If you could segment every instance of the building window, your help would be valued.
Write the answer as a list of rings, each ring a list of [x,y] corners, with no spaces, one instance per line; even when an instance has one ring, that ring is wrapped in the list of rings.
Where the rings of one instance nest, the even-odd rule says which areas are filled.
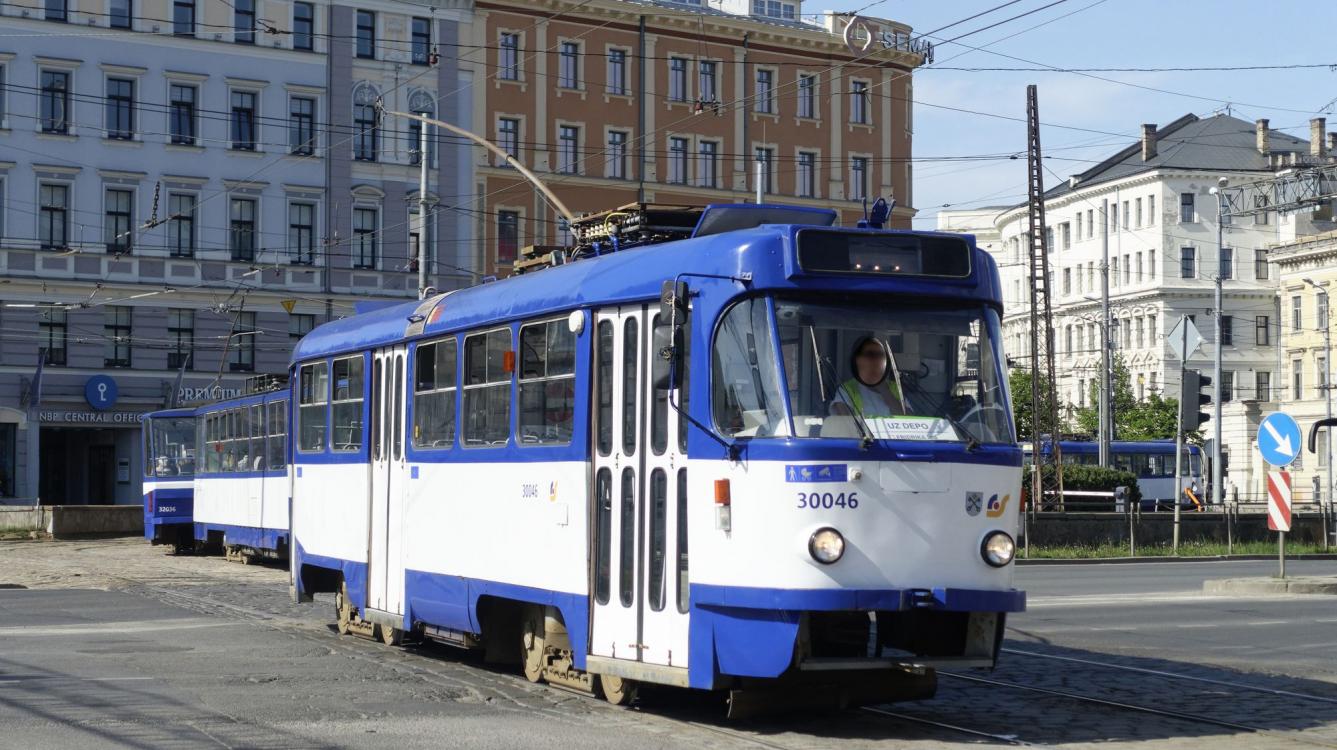
[[[1181,247],[1181,278],[1188,279],[1196,278],[1196,252],[1195,248],[1189,247]]]
[[[48,308],[42,312],[39,320],[40,338],[40,344],[44,347],[46,352],[44,361],[46,365],[61,366],[66,365],[67,321],[67,313],[64,309]]]
[[[45,20],[59,22],[68,22],[67,0],[46,0],[45,5]]]
[[[411,34],[411,48],[412,64],[427,65],[431,63],[431,31],[429,18],[414,17],[412,21]]]
[[[1233,346],[1233,316],[1223,314],[1220,318],[1221,331],[1220,332],[1220,339],[1222,346]]]
[[[1229,280],[1233,279],[1233,249],[1228,247],[1221,247],[1219,253],[1219,262],[1218,271],[1220,279],[1225,280]]]
[[[519,245],[519,213],[515,211],[503,210],[497,212],[497,258],[498,264],[513,262],[517,257]]]
[[[579,44],[575,42],[562,42],[559,47],[559,58],[558,87],[568,89],[580,89],[579,63]]]
[[[1328,377],[1327,362],[1326,358],[1322,356],[1316,356],[1316,377],[1317,389],[1320,393],[1326,389]]]
[[[254,92],[238,91],[232,91],[231,96],[231,147],[236,150],[255,150],[257,138],[256,128],[257,118],[256,104],[257,96]]]
[[[1234,371],[1222,371],[1222,381],[1220,385],[1220,389],[1221,403],[1226,403],[1232,401],[1234,396]]]
[[[195,0],[173,0],[173,34],[179,36],[188,36],[193,37],[195,33],[195,25],[196,11]]]
[[[1062,291],[1063,295],[1071,295],[1071,268],[1064,268],[1062,276],[1063,280],[1062,287]]]
[[[769,194],[774,193],[774,186],[773,182],[774,170],[774,149],[767,147],[758,147],[754,149],[754,159],[761,164],[761,169],[762,173],[761,180],[763,193]]]
[[[169,215],[167,229],[170,255],[174,257],[190,257],[194,255],[195,248],[194,241],[196,199],[194,195],[169,193],[168,204]]]
[[[869,94],[867,81],[852,81],[850,96],[850,110],[851,114],[850,121],[857,124],[869,124],[870,120],[869,105]]]
[[[196,133],[196,103],[197,91],[196,87],[188,85],[172,84],[169,91],[170,103],[170,131],[171,143],[179,145],[195,145]]]
[[[131,367],[131,328],[132,308],[125,306],[107,306],[104,313],[104,367]]]
[[[797,170],[797,193],[799,197],[811,198],[816,197],[816,152],[799,152]]]
[[[868,197],[868,159],[864,157],[853,157],[851,161],[851,175],[850,200],[862,200]]]
[[[1129,229],[1130,223],[1130,201],[1123,201],[1122,204],[1123,211],[1122,218],[1122,229],[1126,231]]]
[[[104,201],[104,242],[108,253],[126,253],[131,250],[133,237],[131,228],[133,195],[133,191],[120,189],[110,189],[105,192]]]
[[[1303,382],[1302,361],[1298,359],[1292,361],[1292,399],[1299,400],[1303,398]]]
[[[48,133],[67,134],[69,130],[69,73],[62,71],[49,71],[43,70],[41,74],[40,106],[41,110],[41,131]]]
[[[1135,207],[1136,215],[1135,224],[1136,228],[1142,228],[1143,222],[1143,202],[1141,198],[1137,198],[1135,201]]]
[[[607,58],[606,85],[607,93],[611,95],[628,95],[626,77],[626,52],[621,49],[610,49]]]
[[[687,166],[688,162],[688,139],[681,137],[670,137],[669,142],[669,148],[667,182],[674,184],[686,184],[688,180]]]
[[[1113,203],[1110,207],[1110,213],[1109,217],[1110,223],[1110,233],[1117,233],[1119,226],[1119,207],[1117,203]]]
[[[289,204],[289,227],[288,238],[289,250],[294,263],[310,265],[314,263],[315,205],[310,203],[294,203]]]
[[[1328,298],[1326,292],[1322,292],[1315,295],[1316,321],[1316,325],[1322,329],[1326,329],[1329,323],[1328,316]]]
[[[291,97],[290,102],[290,150],[293,155],[310,155],[314,154],[315,135],[314,130],[315,100],[307,97]]]
[[[233,198],[230,202],[229,243],[231,258],[235,261],[249,262],[255,260],[256,214],[256,201],[248,198]]]
[[[315,316],[311,314],[289,314],[289,335],[290,339],[294,344],[313,330],[315,323]]]
[[[1256,380],[1255,397],[1261,401],[1272,401],[1271,386],[1271,372],[1260,371],[1256,373]]]
[[[1292,320],[1292,328],[1293,332],[1300,332],[1302,329],[1302,299],[1299,295],[1291,296]]]
[[[192,359],[194,339],[194,311],[190,309],[181,309],[173,308],[168,310],[168,320],[167,327],[169,344],[172,348],[168,351],[167,366],[170,369],[190,368]]]
[[[758,69],[756,73],[754,110],[759,113],[770,114],[776,114],[774,83],[774,71],[767,69]]]
[[[579,170],[579,128],[574,126],[559,126],[558,172],[569,174],[577,174]]]
[[[43,249],[64,249],[67,245],[68,231],[69,189],[67,185],[43,184],[39,187],[39,241]]]
[[[506,80],[519,80],[520,76],[519,59],[519,35],[515,33],[501,33],[499,42],[498,59],[499,78]]]
[[[628,134],[622,131],[609,131],[608,135],[606,172],[608,177],[616,179],[627,179],[627,156]]]
[[[356,16],[356,48],[355,53],[357,58],[375,59],[376,47],[375,39],[376,21],[375,13],[371,11],[359,10]]]
[[[699,142],[698,147],[697,178],[699,187],[718,188],[717,173],[718,151],[718,143],[704,140]]]
[[[255,360],[257,331],[256,324],[256,312],[239,312],[232,332],[229,338],[229,370],[235,372],[250,372],[255,370]]]
[[[370,269],[375,269],[377,261],[376,237],[377,231],[377,210],[370,208],[355,208],[353,212],[353,268]]]
[[[255,0],[233,0],[232,5],[234,12],[234,42],[244,44],[253,44],[255,40]]]
[[[354,159],[364,161],[376,161],[378,149],[377,121],[375,107],[371,105],[354,105],[354,127],[355,131],[354,152]]]
[[[718,101],[717,69],[716,61],[699,61],[698,66],[699,75],[698,86],[698,96],[700,101],[704,103],[714,103]]]
[[[515,118],[503,118],[498,119],[498,144],[504,152],[514,158],[518,158],[518,154],[520,121]],[[503,166],[507,162],[502,162]]]
[[[292,36],[294,49],[303,50],[312,50],[314,37],[314,5],[309,2],[293,2],[293,27]]]
[[[1196,221],[1195,204],[1195,193],[1182,193],[1180,196],[1180,223],[1192,223]]]
[[[134,80],[110,78],[106,82],[106,123],[107,137],[113,139],[132,139],[134,134]]]
[[[1269,316],[1256,316],[1255,321],[1255,344],[1261,346],[1265,346],[1270,345],[1270,323]]]
[[[1143,274],[1143,254],[1139,251],[1135,256],[1136,272],[1135,274],[1137,283],[1142,283],[1144,279]]]
[[[816,118],[816,75],[800,75],[798,79],[798,117],[812,119]]]
[[[1269,276],[1267,253],[1266,249],[1257,249],[1254,251],[1255,259],[1255,276],[1256,280],[1267,280]]]
[[[408,147],[409,162],[414,165],[420,164],[422,156],[422,129],[426,123],[419,120],[413,119],[408,124],[409,149]],[[429,129],[426,150],[429,164],[434,165],[433,131]],[[418,112],[417,114],[427,117],[432,117],[432,112]]]
[[[133,9],[132,0],[111,0],[110,7],[110,15],[109,24],[111,28],[131,29],[133,24]]]
[[[688,99],[687,86],[687,70],[688,60],[674,57],[669,60],[668,98],[670,101],[683,102]]]

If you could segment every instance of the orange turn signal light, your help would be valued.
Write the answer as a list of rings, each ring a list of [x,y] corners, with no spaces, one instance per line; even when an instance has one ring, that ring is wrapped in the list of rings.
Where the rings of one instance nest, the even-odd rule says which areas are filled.
[[[730,479],[718,479],[714,481],[715,504],[727,506],[731,504],[730,483]]]

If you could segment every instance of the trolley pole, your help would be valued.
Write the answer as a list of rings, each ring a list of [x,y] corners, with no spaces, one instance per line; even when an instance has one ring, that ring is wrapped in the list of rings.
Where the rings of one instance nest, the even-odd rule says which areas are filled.
[[[418,298],[426,298],[428,286],[428,256],[429,234],[427,230],[429,225],[428,212],[428,172],[429,168],[428,151],[428,123],[420,122],[419,156],[420,164],[419,187],[419,198],[418,265]]]
[[[1109,264],[1109,244],[1108,199],[1103,199],[1101,213],[1102,226],[1101,235],[1102,254],[1101,273],[1101,366],[1098,441],[1098,465],[1107,469],[1110,465],[1110,437],[1112,433],[1112,395],[1111,360],[1110,349],[1113,337],[1111,326]]]

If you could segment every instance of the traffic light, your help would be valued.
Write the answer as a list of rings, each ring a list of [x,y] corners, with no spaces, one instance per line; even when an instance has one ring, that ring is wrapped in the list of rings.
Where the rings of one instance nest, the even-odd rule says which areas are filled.
[[[1185,371],[1181,386],[1180,415],[1183,433],[1195,432],[1202,424],[1210,419],[1210,415],[1198,409],[1212,402],[1212,397],[1202,391],[1212,385],[1212,379],[1194,371]]]

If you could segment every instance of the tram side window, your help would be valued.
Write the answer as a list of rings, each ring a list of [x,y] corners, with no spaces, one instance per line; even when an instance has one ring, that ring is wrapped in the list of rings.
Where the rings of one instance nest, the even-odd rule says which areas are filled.
[[[453,446],[455,438],[457,375],[457,343],[455,337],[417,346],[415,355],[414,416],[413,445],[419,448],[447,448]]]
[[[239,430],[239,418],[235,409],[230,409],[223,412],[223,433],[222,437],[223,449],[223,457],[222,471],[230,473],[236,471],[237,448],[236,441]]]
[[[267,405],[268,415],[267,443],[266,452],[266,468],[273,470],[283,469],[286,464],[285,448],[287,431],[287,400],[273,401]]]
[[[514,369],[514,353],[511,349],[511,331],[506,327],[468,336],[465,340],[465,362],[463,442],[468,447],[503,446],[509,438],[511,401],[510,385],[511,373]]]
[[[597,379],[597,448],[600,456],[607,456],[611,453],[613,438],[613,421],[614,323],[609,320],[603,320],[598,324]]]
[[[648,586],[649,603],[652,611],[662,611],[665,606],[667,539],[666,523],[667,519],[667,474],[662,468],[657,468],[652,471],[650,482],[650,526],[649,533],[650,555],[650,566]]]
[[[268,467],[265,459],[267,423],[265,417],[265,408],[263,404],[255,404],[250,407],[251,438],[249,455],[245,470],[261,471]]]
[[[741,301],[725,314],[718,330],[712,364],[714,377],[712,398],[715,422],[724,435],[741,437],[780,437],[789,435],[788,421],[785,416],[775,364],[776,360],[767,313],[767,302],[762,298]]]
[[[575,397],[575,336],[564,319],[522,326],[520,333],[519,439],[522,444],[569,444],[572,438]]]
[[[652,395],[650,415],[651,419],[651,449],[655,455],[661,455],[666,451],[668,440],[668,389],[659,387],[660,383],[667,380],[670,361],[660,356],[653,356],[651,363],[651,371]],[[664,317],[655,315],[652,325],[652,347],[661,346],[661,338],[667,336],[668,324]],[[664,345],[668,345],[665,338]]]
[[[337,452],[349,452],[361,450],[363,443],[363,418],[362,409],[364,398],[364,357],[358,356],[333,360],[333,389],[332,408],[333,416],[332,449]]]
[[[612,478],[610,468],[600,468],[596,476],[596,528],[595,599],[597,604],[604,605],[610,601],[611,553],[611,532],[613,503],[612,494]]]
[[[327,417],[326,408],[329,392],[328,364],[323,361],[302,366],[299,375],[299,411],[298,416],[299,450],[305,452],[319,452],[324,449]]]

